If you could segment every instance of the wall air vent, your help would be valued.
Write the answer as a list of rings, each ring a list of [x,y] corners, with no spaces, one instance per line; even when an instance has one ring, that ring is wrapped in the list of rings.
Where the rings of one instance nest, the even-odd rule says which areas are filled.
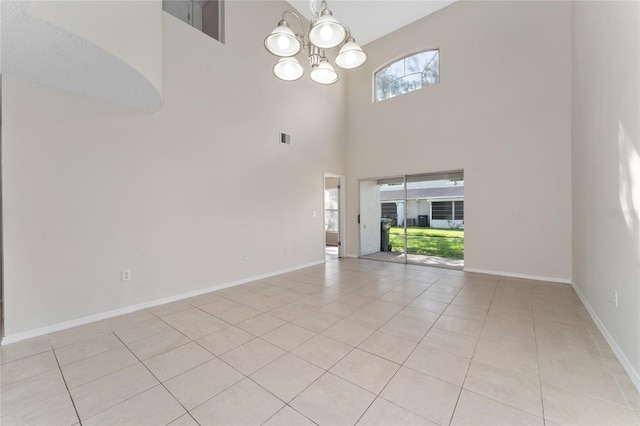
[[[280,144],[289,145],[291,145],[291,137],[290,135],[283,132],[280,132]]]

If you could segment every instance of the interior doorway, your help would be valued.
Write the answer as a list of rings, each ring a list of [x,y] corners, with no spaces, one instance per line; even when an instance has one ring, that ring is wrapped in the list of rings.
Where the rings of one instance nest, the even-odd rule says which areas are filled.
[[[460,269],[464,268],[464,171],[417,174],[386,178],[365,179],[360,181],[360,212],[359,216],[360,232],[360,257],[394,262]]]
[[[344,233],[344,213],[343,209],[344,203],[344,176],[331,173],[324,173],[324,242],[325,260],[330,260],[337,259],[343,256],[344,247],[342,242]]]

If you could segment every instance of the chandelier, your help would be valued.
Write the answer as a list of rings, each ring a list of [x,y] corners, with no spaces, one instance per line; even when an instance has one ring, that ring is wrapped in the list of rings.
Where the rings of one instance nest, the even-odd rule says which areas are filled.
[[[348,27],[337,20],[327,6],[326,0],[321,1],[311,0],[310,4],[312,15],[308,35],[305,33],[301,18],[296,12],[289,10],[283,12],[282,17],[277,26],[264,40],[265,48],[272,54],[281,58],[273,68],[274,75],[281,80],[288,81],[298,80],[304,73],[304,69],[295,56],[306,50],[311,67],[310,78],[314,81],[321,84],[332,84],[338,81],[339,76],[330,63],[325,54],[325,49],[332,49],[342,44],[335,61],[336,65],[344,69],[353,69],[365,63],[368,56],[355,41]],[[289,24],[284,18],[288,13],[297,19],[300,29],[300,33],[294,33]]]

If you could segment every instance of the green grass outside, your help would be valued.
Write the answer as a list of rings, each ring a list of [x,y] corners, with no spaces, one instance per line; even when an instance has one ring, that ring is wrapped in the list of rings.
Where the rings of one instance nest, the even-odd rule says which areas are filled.
[[[413,254],[442,257],[456,259],[464,259],[464,230],[411,227],[407,229],[407,253]],[[390,243],[393,247],[394,251],[402,251],[404,243],[404,228],[400,227],[392,227],[390,230]]]
[[[464,239],[464,230],[460,229],[442,229],[434,228],[412,227],[407,227],[407,235],[410,236],[437,237],[455,238],[459,238]],[[404,227],[390,227],[390,234],[404,235]]]

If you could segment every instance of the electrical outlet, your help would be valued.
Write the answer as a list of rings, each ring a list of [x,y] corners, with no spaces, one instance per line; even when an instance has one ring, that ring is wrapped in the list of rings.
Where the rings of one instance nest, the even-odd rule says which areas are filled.
[[[286,247],[284,247],[283,252],[284,255],[287,255],[288,251],[288,248]]]
[[[613,303],[616,308],[618,307],[618,292],[616,291],[613,292],[612,301]]]
[[[315,218],[317,217],[317,213],[318,212],[314,211],[312,213],[312,218],[316,219]]]
[[[249,256],[248,254],[243,252],[242,257],[243,261],[247,261],[249,260]]]
[[[131,279],[131,271],[129,270],[122,270],[121,273],[121,281],[130,281]]]

